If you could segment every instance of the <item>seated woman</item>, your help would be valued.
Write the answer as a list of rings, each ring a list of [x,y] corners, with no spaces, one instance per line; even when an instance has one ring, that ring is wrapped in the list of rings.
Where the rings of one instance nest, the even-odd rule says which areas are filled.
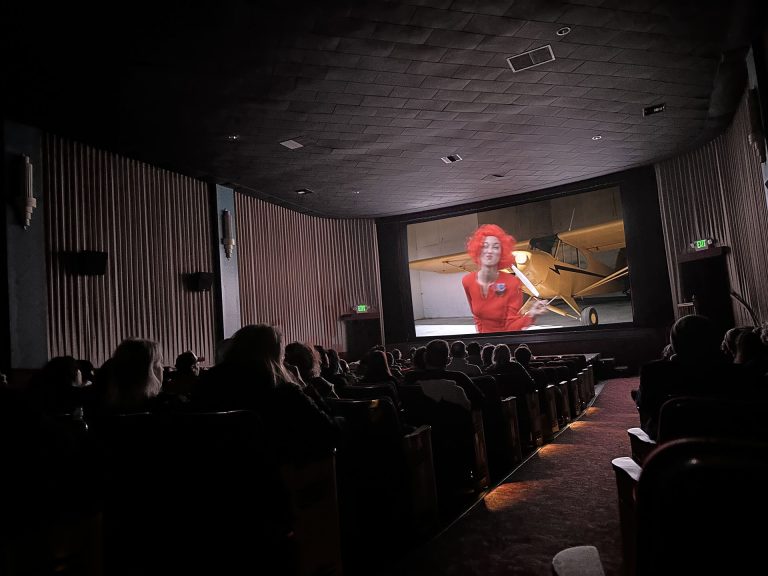
[[[515,389],[528,391],[532,391],[536,389],[535,381],[522,364],[516,361],[512,358],[512,354],[509,348],[506,344],[500,344],[495,347],[493,355],[493,363],[486,371],[487,374],[498,375],[508,375],[514,385]]]
[[[320,356],[316,348],[304,343],[296,342],[287,345],[285,351],[285,363],[298,369],[301,378],[306,386],[305,391],[315,400],[326,398],[338,398],[333,384],[321,376]]]
[[[278,454],[285,459],[302,459],[325,451],[336,446],[340,432],[336,422],[325,413],[303,390],[284,364],[285,349],[281,331],[276,327],[260,324],[246,326],[237,331],[232,338],[222,363],[207,371],[203,377],[199,391],[200,400],[207,409],[220,410],[252,410],[260,416],[265,428],[270,431]]]
[[[387,359],[386,353],[380,350],[373,350],[368,353],[365,371],[360,381],[361,385],[362,384],[390,383],[396,387],[399,383],[397,378],[391,372]]]
[[[105,367],[105,408],[111,413],[130,413],[150,411],[155,406],[154,400],[162,391],[163,368],[161,351],[159,343],[144,339],[126,339],[116,349]]]

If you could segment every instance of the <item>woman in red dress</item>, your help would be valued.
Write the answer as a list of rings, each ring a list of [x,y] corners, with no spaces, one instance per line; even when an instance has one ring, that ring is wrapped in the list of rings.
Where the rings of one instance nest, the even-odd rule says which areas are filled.
[[[479,267],[477,271],[469,273],[462,278],[462,282],[478,333],[504,332],[521,330],[532,324],[535,317],[547,309],[543,304],[536,302],[524,316],[519,312],[523,303],[521,283],[515,275],[499,270],[509,267],[513,262],[513,251],[516,240],[497,225],[486,224],[480,226],[470,238],[467,245],[467,252]]]

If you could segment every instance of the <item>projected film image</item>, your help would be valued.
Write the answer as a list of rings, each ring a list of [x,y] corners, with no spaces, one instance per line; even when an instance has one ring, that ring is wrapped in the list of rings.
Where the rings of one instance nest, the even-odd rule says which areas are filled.
[[[509,207],[408,225],[408,255],[416,337],[539,330],[632,322],[628,266],[625,256],[625,237],[619,189],[615,187]]]

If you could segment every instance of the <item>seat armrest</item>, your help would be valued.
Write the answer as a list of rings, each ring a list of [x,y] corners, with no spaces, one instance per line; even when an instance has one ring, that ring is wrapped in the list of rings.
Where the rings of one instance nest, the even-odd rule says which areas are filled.
[[[603,576],[605,575],[600,558],[599,553],[594,546],[575,546],[560,551],[553,557],[552,564],[552,571],[555,576]]]
[[[422,436],[432,429],[430,425],[421,425],[411,432],[403,436],[405,443],[410,444],[417,440],[418,437]]]
[[[612,460],[612,465],[617,475],[622,474],[629,477],[633,482],[638,483],[642,469],[640,465],[630,457],[620,457]]]
[[[641,441],[655,444],[655,441],[651,439],[645,431],[638,427],[634,427],[627,430],[630,437],[635,436]]]
[[[656,447],[657,443],[649,437],[647,433],[640,428],[635,427],[627,430],[630,442],[631,454],[632,458],[639,464],[642,464],[650,452]]]

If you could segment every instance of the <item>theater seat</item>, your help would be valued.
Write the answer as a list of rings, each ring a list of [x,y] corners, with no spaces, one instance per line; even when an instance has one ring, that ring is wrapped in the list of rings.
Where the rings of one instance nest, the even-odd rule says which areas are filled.
[[[389,397],[369,400],[334,399],[327,401],[335,416],[343,418],[344,426],[343,441],[338,454],[339,491],[345,564],[365,572],[367,560],[383,549],[403,548],[414,540],[432,535],[437,528],[438,520],[437,498],[431,448],[431,427],[422,425],[414,430],[402,428],[396,410]]]
[[[756,574],[765,572],[765,519],[768,514],[768,491],[764,488],[768,474],[768,442],[728,438],[688,438],[670,441],[660,445],[647,458],[642,469],[629,458],[614,460],[621,508],[623,498],[635,498],[633,514],[635,523],[634,542],[625,542],[625,574],[639,576],[677,576],[681,574],[711,575],[732,574]],[[553,562],[553,572],[559,576],[586,576],[594,573],[574,571],[574,564],[562,565],[571,555],[558,553],[558,567]],[[630,491],[622,492],[619,477],[627,477]],[[636,489],[631,489],[631,483],[636,481]]]

